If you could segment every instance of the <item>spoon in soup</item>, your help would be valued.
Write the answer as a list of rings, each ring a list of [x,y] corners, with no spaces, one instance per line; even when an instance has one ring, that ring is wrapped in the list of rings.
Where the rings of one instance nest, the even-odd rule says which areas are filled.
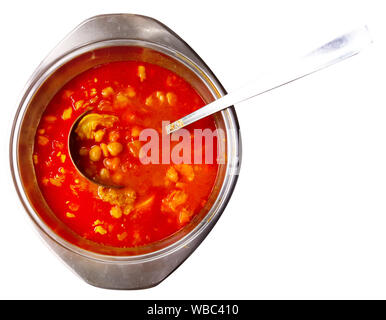
[[[115,122],[119,121],[118,117],[112,115],[93,113],[91,109],[89,109],[79,115],[72,125],[68,137],[68,149],[70,158],[74,166],[80,175],[89,181],[103,187],[110,188],[122,188],[125,186],[116,183],[111,179],[104,179],[99,175],[88,172],[87,168],[83,168],[80,164],[81,159],[80,154],[80,148],[78,148],[78,142],[82,139],[91,139],[95,133],[94,131],[98,125],[107,128],[112,127]],[[98,152],[93,151],[96,154],[102,152],[98,146]],[[94,157],[91,153],[89,156]],[[92,148],[91,150],[87,152],[92,152]]]
[[[277,88],[342,61],[350,57],[355,55],[372,42],[367,27],[365,26],[343,35],[325,44],[297,61],[286,63],[286,66],[274,73],[242,87],[238,90],[225,95],[201,108],[166,126],[166,132],[169,134],[179,129],[228,107]]]

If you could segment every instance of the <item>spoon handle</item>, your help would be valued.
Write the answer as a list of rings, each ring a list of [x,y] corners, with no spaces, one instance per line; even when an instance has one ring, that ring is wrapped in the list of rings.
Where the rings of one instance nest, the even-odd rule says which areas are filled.
[[[217,112],[235,104],[259,95],[289,83],[351,57],[358,53],[369,44],[372,42],[367,27],[365,26],[343,35],[327,43],[298,60],[288,64],[285,68],[281,68],[278,72],[272,74],[248,84],[233,92],[225,95],[190,114],[166,126],[166,130],[168,134],[173,132],[194,122]]]

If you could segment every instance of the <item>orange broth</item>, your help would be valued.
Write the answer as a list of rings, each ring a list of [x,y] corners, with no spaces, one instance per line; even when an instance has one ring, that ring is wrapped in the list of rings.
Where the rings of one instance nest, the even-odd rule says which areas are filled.
[[[162,120],[174,121],[206,104],[191,85],[171,71],[153,64],[135,61],[122,61],[101,65],[84,72],[68,82],[55,96],[48,105],[37,128],[33,156],[36,176],[42,193],[47,203],[57,217],[80,236],[100,244],[124,248],[145,245],[168,237],[188,224],[203,207],[211,193],[219,167],[214,160],[212,164],[177,164],[172,161],[168,164],[142,164],[141,159],[141,147],[145,142],[139,140],[140,133],[143,129],[152,128],[162,135]],[[109,125],[98,122],[94,123],[93,130],[77,140],[77,151],[74,161],[96,181],[113,182],[125,186],[119,189],[99,186],[79,174],[70,158],[68,148],[68,135],[75,120],[87,110],[93,114],[114,119]],[[216,129],[214,119],[210,116],[186,128],[192,135],[194,129]],[[204,155],[207,147],[203,144],[201,151]],[[192,158],[196,150],[192,144]],[[171,148],[178,143],[171,141]],[[212,151],[216,156],[216,147]]]

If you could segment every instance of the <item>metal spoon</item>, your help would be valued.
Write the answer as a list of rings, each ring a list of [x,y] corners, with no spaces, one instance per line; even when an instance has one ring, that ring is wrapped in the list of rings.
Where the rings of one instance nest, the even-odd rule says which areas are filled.
[[[228,94],[212,102],[190,114],[166,126],[166,132],[171,133],[194,122],[238,103],[272,90],[301,78],[344,60],[358,53],[364,48],[372,42],[367,27],[365,26],[341,36],[315,50],[301,59],[288,64],[277,72],[255,82],[247,84],[238,90]]]

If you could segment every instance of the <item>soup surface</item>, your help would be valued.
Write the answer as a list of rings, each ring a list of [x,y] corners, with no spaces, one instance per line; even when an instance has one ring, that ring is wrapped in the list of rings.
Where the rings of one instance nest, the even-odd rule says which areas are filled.
[[[33,159],[36,175],[42,194],[55,215],[71,229],[84,238],[105,245],[117,247],[135,247],[155,242],[171,235],[190,222],[203,207],[208,199],[216,178],[218,167],[216,163],[176,163],[170,155],[180,141],[170,141],[170,149],[165,150],[163,139],[163,121],[174,121],[204,105],[204,101],[187,82],[172,72],[156,65],[133,61],[122,61],[98,66],[79,75],[64,86],[49,103],[41,119],[36,132]],[[141,160],[145,155],[142,147],[148,142],[140,138],[144,128],[160,135],[156,144],[161,149],[158,157],[160,163],[145,163]],[[95,181],[123,186],[122,188],[104,187],[90,181],[78,173],[70,157],[68,147],[68,135],[75,120],[86,111],[86,116],[76,126],[75,150],[73,159],[86,175]],[[194,129],[215,129],[214,119],[209,117],[187,127],[192,142]],[[198,147],[192,143],[190,147],[192,162],[196,152],[206,155],[209,151],[216,157],[216,147],[204,143]]]

